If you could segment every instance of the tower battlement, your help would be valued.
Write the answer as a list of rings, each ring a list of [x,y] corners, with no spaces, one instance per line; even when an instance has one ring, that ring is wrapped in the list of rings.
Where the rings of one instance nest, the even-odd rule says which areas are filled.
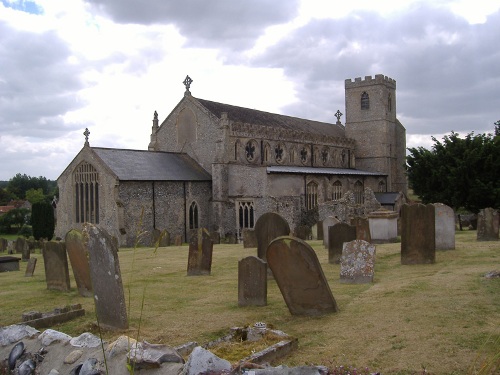
[[[378,74],[373,77],[371,76],[365,76],[364,80],[360,77],[355,78],[355,80],[349,79],[345,79],[345,89],[350,88],[366,86],[372,84],[378,84],[383,83],[391,88],[396,89],[396,81],[389,77],[385,76],[381,74]]]

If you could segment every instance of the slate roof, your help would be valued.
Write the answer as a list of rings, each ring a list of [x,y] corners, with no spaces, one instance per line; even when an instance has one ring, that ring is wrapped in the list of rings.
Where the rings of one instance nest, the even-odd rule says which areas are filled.
[[[354,169],[340,168],[329,168],[307,167],[285,166],[268,166],[267,169],[267,173],[284,173],[307,174],[316,174],[339,175],[346,175],[369,176],[385,176],[388,174],[377,172],[372,172]]]
[[[102,148],[92,147],[92,151],[103,161],[120,180],[125,181],[211,181],[211,175],[207,172],[188,155],[184,153],[160,152],[137,150]]]
[[[271,113],[257,110],[220,103],[202,99],[196,98],[205,108],[219,118],[221,118],[222,111],[228,113],[228,119],[237,122],[246,123],[264,126],[277,127],[289,130],[301,131],[318,135],[324,136],[341,137],[345,137],[345,130],[343,126],[332,123],[328,123]]]

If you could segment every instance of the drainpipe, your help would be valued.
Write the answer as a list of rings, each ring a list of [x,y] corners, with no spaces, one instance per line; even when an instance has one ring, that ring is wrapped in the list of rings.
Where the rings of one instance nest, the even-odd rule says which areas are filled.
[[[184,204],[184,235],[186,242],[188,242],[187,235],[187,229],[186,222],[187,218],[186,213],[187,208],[186,205],[187,201],[186,194],[186,183],[184,180],[183,185]]]
[[[156,215],[155,198],[155,181],[153,181],[152,184],[152,201],[153,225],[153,229],[156,229]]]

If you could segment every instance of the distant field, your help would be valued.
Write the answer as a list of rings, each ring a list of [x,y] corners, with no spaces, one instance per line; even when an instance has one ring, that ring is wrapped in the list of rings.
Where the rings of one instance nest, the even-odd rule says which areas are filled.
[[[243,249],[242,245],[215,245],[211,276],[186,277],[188,246],[151,249],[121,249],[119,255],[127,299],[130,291],[130,330],[124,333],[135,338],[140,317],[142,296],[145,296],[140,338],[153,343],[162,343],[174,346],[193,340],[201,344],[227,333],[230,327],[249,325],[260,320],[299,339],[299,349],[280,363],[290,366],[314,364],[368,367],[373,372],[379,371],[383,374],[421,374],[424,369],[431,374],[476,374],[473,365],[500,354],[500,279],[485,279],[486,272],[500,269],[500,242],[476,242],[476,231],[463,231],[456,234],[456,250],[438,252],[434,265],[401,266],[400,261],[400,244],[377,245],[375,279],[372,285],[348,285],[339,283],[340,266],[328,264],[328,254],[319,241],[310,241],[317,254],[340,310],[336,313],[320,317],[297,317],[290,314],[275,282],[270,280],[268,286],[268,306],[238,308],[237,262],[243,257],[256,254],[256,249]],[[86,331],[96,332],[93,299],[79,297],[72,274],[72,291],[68,293],[48,291],[45,284],[43,259],[37,250],[38,264],[33,278],[24,278],[25,263],[21,264],[21,272],[0,273],[0,326],[20,322],[22,313],[30,310],[47,311],[69,304],[81,303],[87,312],[86,316],[52,328],[74,336]],[[104,332],[104,338],[111,340],[125,332]]]

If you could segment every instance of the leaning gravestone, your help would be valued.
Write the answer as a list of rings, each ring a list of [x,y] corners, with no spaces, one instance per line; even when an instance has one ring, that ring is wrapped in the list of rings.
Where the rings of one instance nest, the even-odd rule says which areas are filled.
[[[83,228],[83,237],[85,246],[89,255],[89,262],[94,298],[96,314],[100,325],[106,328],[115,329],[124,329],[128,328],[127,314],[118,256],[118,249],[110,235],[99,227],[86,223]]]
[[[451,250],[455,249],[455,217],[454,210],[450,207],[441,203],[435,203],[435,242],[436,250]]]
[[[477,241],[495,241],[499,239],[499,211],[492,208],[486,208],[480,210],[478,214],[477,225]]]
[[[338,223],[328,228],[329,248],[328,246],[329,259],[329,263],[334,264],[338,264],[342,255],[343,243],[352,241],[356,239],[356,227],[350,225],[346,223]]]
[[[416,204],[412,205],[404,204],[401,209],[401,264],[407,265],[416,264],[422,264],[435,263],[435,207],[431,204],[426,205],[420,204]]]
[[[333,226],[341,222],[340,221],[340,220],[332,216],[325,218],[322,223],[323,235],[323,244],[327,250],[329,247],[329,227]]]
[[[288,222],[278,214],[273,212],[268,212],[259,217],[254,228],[257,240],[257,256],[266,261],[266,251],[270,242],[276,238],[282,236],[286,236],[290,234],[290,228]]]
[[[321,315],[327,313],[337,312],[338,308],[316,254],[312,248],[305,242],[297,238],[288,236],[275,238],[269,245],[267,251],[267,262],[273,273],[279,288],[292,315]]]
[[[65,292],[70,291],[70,283],[68,263],[66,251],[64,244],[60,242],[52,241],[47,241],[43,251],[43,255],[47,289],[52,290],[56,290]]]
[[[187,276],[210,275],[211,270],[213,247],[213,243],[211,239],[210,234],[206,228],[199,228],[191,238],[189,245],[189,250],[187,272]]]
[[[355,240],[344,244],[342,255],[340,262],[341,266],[340,273],[340,283],[356,284],[372,283],[374,275],[375,255],[376,247],[368,242],[363,240]]]
[[[249,256],[238,261],[238,306],[267,306],[267,264],[260,258],[253,256]]]
[[[84,243],[82,233],[74,229],[66,233],[65,240],[67,253],[69,258],[77,286],[78,291],[81,296],[88,297],[93,297],[92,286],[89,263],[87,250]]]
[[[369,222],[368,218],[358,216],[356,217],[351,218],[351,225],[352,225],[356,227],[356,239],[359,240],[363,240],[367,242],[371,242],[371,238],[370,231]]]
[[[32,277],[34,273],[37,261],[37,258],[34,257],[29,259],[27,265],[25,273],[25,277]]]

